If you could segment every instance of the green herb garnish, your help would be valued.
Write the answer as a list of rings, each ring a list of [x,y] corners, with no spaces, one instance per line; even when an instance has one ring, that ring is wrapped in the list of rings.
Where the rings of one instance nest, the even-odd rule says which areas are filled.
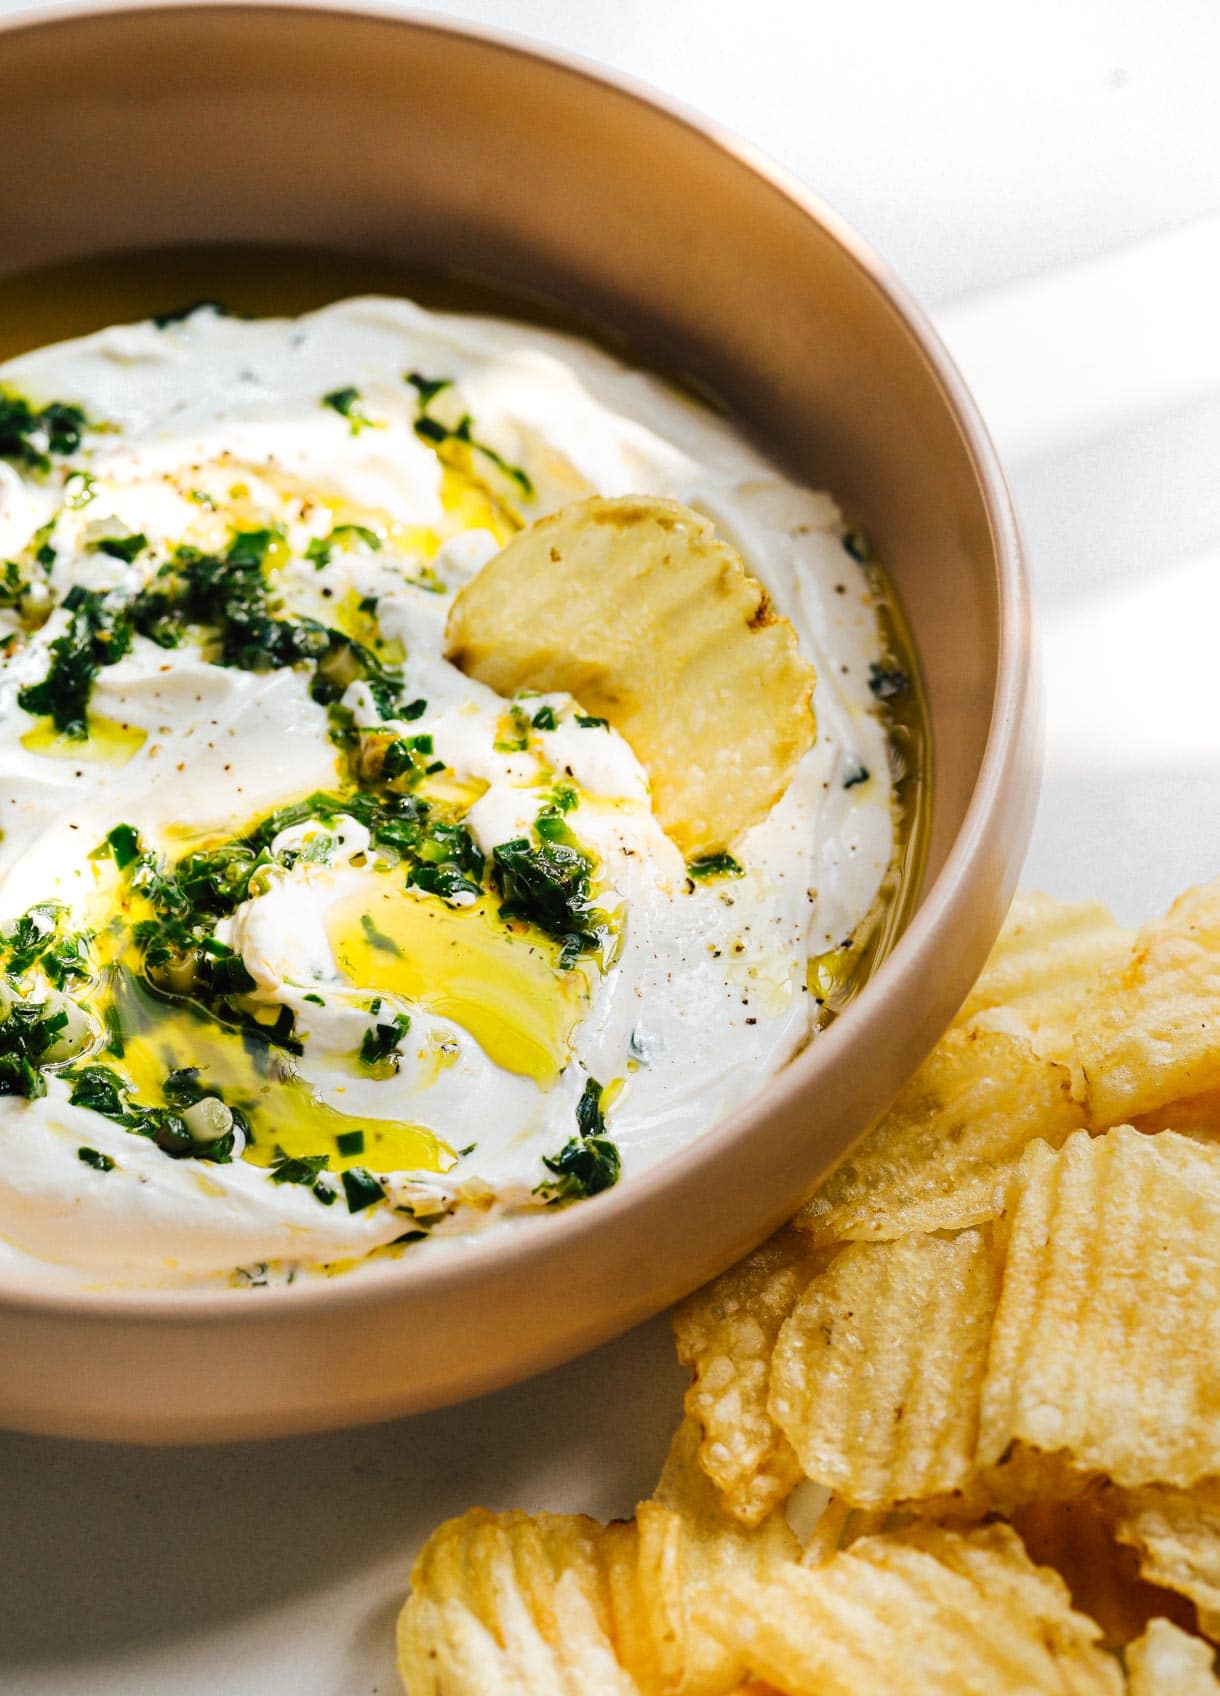
[[[34,472],[45,473],[50,469],[52,458],[68,456],[77,451],[88,423],[83,410],[77,405],[53,402],[37,410],[26,398],[0,387],[0,458],[13,460]]]
[[[410,1017],[404,1013],[397,1013],[387,1022],[379,1022],[364,1033],[359,1053],[360,1063],[371,1069],[383,1067],[392,1062],[396,1063],[400,1050],[400,1044],[410,1027]]]
[[[881,701],[891,700],[905,692],[909,686],[909,679],[906,671],[896,667],[886,667],[876,662],[871,662],[869,669],[869,688],[875,698]]]
[[[114,1169],[116,1163],[111,1157],[88,1146],[78,1147],[77,1155],[79,1160],[84,1164],[101,1172],[108,1172]]]
[[[735,858],[726,852],[716,852],[699,856],[687,863],[687,875],[693,879],[703,881],[723,877],[737,878],[744,875],[743,868]]]
[[[353,435],[359,434],[366,427],[377,427],[364,411],[360,391],[354,387],[346,387],[329,393],[323,396],[322,404],[331,409],[348,421]]]
[[[340,1175],[350,1214],[360,1212],[384,1198],[385,1192],[381,1182],[365,1168],[356,1166],[347,1169]]]
[[[573,965],[580,954],[598,949],[602,935],[593,922],[588,894],[592,866],[588,855],[566,843],[544,841],[536,849],[524,837],[494,847],[491,880],[502,898],[500,912],[507,919],[525,919],[562,943],[559,964],[566,969]]]
[[[621,1171],[621,1159],[615,1143],[606,1136],[601,1085],[594,1079],[588,1078],[576,1109],[577,1133],[556,1156],[543,1158],[543,1164],[558,1182],[546,1181],[536,1189],[552,1202],[572,1200],[594,1195],[617,1184]]]
[[[472,418],[463,412],[456,425],[451,426],[431,415],[428,409],[438,396],[453,386],[452,379],[429,379],[416,372],[406,374],[405,381],[417,391],[417,414],[414,424],[415,434],[438,450],[449,443],[457,443],[484,457],[516,485],[521,495],[528,500],[534,496],[534,484],[523,468],[510,464],[492,447],[474,436]]]
[[[116,663],[130,650],[133,625],[123,596],[87,590],[77,585],[70,590],[62,604],[71,616],[67,631],[50,644],[48,672],[40,682],[26,686],[18,692],[18,705],[30,714],[50,716],[58,733],[77,740],[87,737],[87,708],[94,680],[100,668]]]

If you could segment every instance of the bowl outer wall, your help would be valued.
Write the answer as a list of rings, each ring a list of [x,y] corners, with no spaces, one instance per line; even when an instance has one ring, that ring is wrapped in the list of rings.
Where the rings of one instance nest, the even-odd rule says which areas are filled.
[[[196,1441],[298,1432],[396,1416],[481,1392],[554,1364],[634,1324],[717,1272],[779,1224],[892,1099],[961,1003],[999,929],[1027,844],[1036,798],[1040,726],[1027,589],[1017,528],[1001,472],[971,399],[924,318],[862,241],[802,187],[714,128],[586,69],[480,33],[353,7],[209,5],[93,8],[7,23],[0,34],[0,146],[22,165],[0,182],[0,274],[112,248],[242,240],[346,247],[483,274],[511,292],[540,293],[615,327],[638,357],[709,384],[778,460],[869,524],[904,604],[925,671],[935,759],[933,819],[921,902],[905,934],[855,1005],[750,1102],[640,1181],[495,1240],[451,1241],[353,1277],[252,1293],[51,1292],[0,1279],[0,1424],[39,1432],[143,1441]]]

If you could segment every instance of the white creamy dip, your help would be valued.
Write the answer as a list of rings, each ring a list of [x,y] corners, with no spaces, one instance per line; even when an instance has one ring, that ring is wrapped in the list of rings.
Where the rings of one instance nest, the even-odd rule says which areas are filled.
[[[43,1093],[0,1095],[0,1263],[39,1279],[112,1286],[280,1279],[417,1234],[464,1231],[563,1195],[561,1151],[610,1143],[629,1182],[749,1097],[811,1037],[815,1014],[807,963],[859,935],[896,853],[886,727],[872,688],[885,646],[866,577],[846,551],[834,502],[787,482],[722,420],[573,338],[495,320],[432,314],[400,300],[357,299],[293,320],[241,320],[204,308],[175,323],[126,325],[25,356],[0,369],[8,396],[80,407],[88,423],[77,447],[58,455],[35,418],[26,451],[0,459],[0,562],[12,561],[0,627],[0,881],[0,962],[18,999],[70,1010],[70,1058],[43,1039]],[[816,672],[817,739],[773,813],[732,847],[741,874],[693,879],[651,812],[646,774],[623,738],[561,695],[505,701],[442,658],[450,601],[520,524],[594,493],[669,496],[708,515],[790,620]],[[316,699],[317,657],[250,670],[182,605],[93,678],[85,738],[67,736],[17,698],[46,677],[77,613],[61,604],[75,585],[122,612],[177,559],[229,560],[246,544],[274,619],[338,629],[377,658],[373,671],[330,654],[332,702]],[[261,863],[239,901],[208,918],[205,974],[223,961],[238,989],[206,1018],[175,997],[174,965],[140,988],[140,949],[157,926],[146,883],[192,854],[247,841],[266,818],[319,792],[333,799],[264,830]],[[500,917],[495,849],[539,841],[540,814],[585,857],[592,942],[562,961],[557,940]],[[343,801],[361,748],[393,744],[408,767],[389,804],[411,795],[467,844],[468,887],[421,888],[405,859]],[[237,1110],[236,1134],[206,1150],[226,1111],[195,1111],[164,1079],[196,1067],[187,1091]],[[81,1072],[102,1066],[122,1086],[121,1113],[98,1110],[97,1080],[81,1094]],[[168,1149],[133,1118],[177,1108]],[[22,965],[41,930],[62,948]],[[273,1035],[241,1041],[228,1015]]]

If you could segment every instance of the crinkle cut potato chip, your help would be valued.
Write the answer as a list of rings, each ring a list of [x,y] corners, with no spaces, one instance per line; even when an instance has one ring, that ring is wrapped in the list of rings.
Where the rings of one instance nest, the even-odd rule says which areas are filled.
[[[1215,1674],[1214,1655],[1209,1645],[1162,1617],[1149,1622],[1146,1632],[1127,1649],[1125,1659],[1128,1675],[1128,1696],[1220,1696],[1220,1683]]]
[[[1076,1041],[1085,1077],[1093,1124],[1112,1125],[1154,1112],[1170,1103],[1220,1089],[1220,879],[1180,896],[1164,917],[1140,928],[1127,961],[1104,976],[1083,1008]]]
[[[802,1291],[823,1262],[803,1235],[787,1228],[677,1307],[673,1319],[678,1358],[694,1372],[686,1397],[686,1411],[698,1421],[703,1435],[698,1457],[703,1468],[720,1493],[723,1506],[747,1525],[757,1524],[788,1495],[802,1475],[798,1461],[768,1412],[771,1357],[779,1330]]]
[[[1027,1038],[1037,1055],[1071,1067],[1075,1060],[1074,1033],[1082,1003],[1102,971],[1118,964],[1128,953],[1132,934],[1119,926],[1105,906],[1097,902],[1063,903],[1041,893],[1017,892],[999,938],[977,982],[956,1018],[955,1025],[1006,1030]]]
[[[440,1527],[425,1546],[412,1572],[412,1590],[399,1618],[399,1668],[409,1696],[553,1696],[722,1696],[740,1685],[749,1671],[734,1653],[691,1621],[692,1609],[713,1585],[747,1576],[766,1583],[774,1569],[797,1562],[801,1546],[780,1515],[755,1529],[746,1529],[720,1508],[712,1486],[697,1466],[698,1429],[689,1419],[678,1430],[653,1500],[640,1504],[636,1522],[601,1526],[583,1517],[473,1511]]]
[[[813,669],[800,653],[792,625],[773,611],[766,593],[703,516],[673,501],[640,495],[580,501],[536,522],[511,540],[456,597],[447,626],[446,654],[465,671],[508,697],[523,690],[568,692],[591,715],[604,717],[626,738],[650,777],[654,812],[688,859],[723,848],[763,817],[786,790],[798,761],[813,743]]]
[[[1002,1286],[983,1389],[978,1464],[995,1465],[1016,1442],[1049,1455],[1064,1449],[1080,1473],[1097,1472],[1129,1488],[1160,1481],[1184,1488],[1220,1470],[1220,1152],[1168,1132],[1152,1138],[1123,1126],[1095,1138],[1078,1132],[1057,1152],[1036,1141],[1026,1151],[1014,1182]]]
[[[771,1415],[790,1442],[807,1477],[827,1487],[852,1506],[871,1510],[964,1490],[973,1478],[979,1402],[1000,1279],[989,1233],[969,1229],[952,1239],[916,1234],[888,1243],[850,1243],[805,1291],[780,1331],[771,1368]]]
[[[916,1231],[959,1229],[995,1218],[1002,1210],[1014,1165],[1027,1144],[1036,1137],[1056,1146],[1084,1123],[1084,1111],[1073,1099],[1068,1068],[1038,1056],[1026,1038],[1000,1032],[961,1028],[948,1033],[904,1089],[890,1111],[848,1156],[793,1221],[821,1245],[849,1239],[884,1240]]]
[[[773,1514],[756,1528],[747,1528],[725,1512],[698,1461],[699,1427],[690,1416],[680,1424],[652,1501],[641,1503],[636,1513],[639,1530],[639,1590],[650,1608],[663,1688],[675,1696],[717,1696],[745,1677],[749,1669],[722,1644],[694,1623],[694,1614],[714,1585],[746,1576],[765,1582],[771,1573],[800,1559],[800,1544],[780,1513]]]
[[[634,1617],[640,1605],[634,1577],[636,1537],[635,1526],[604,1527],[578,1516],[495,1514],[475,1510],[440,1526],[421,1552],[412,1574],[412,1590],[400,1615],[398,1629],[399,1670],[409,1696],[634,1696],[647,1689],[622,1662],[619,1649],[646,1641]]]
[[[936,1526],[861,1539],[818,1568],[785,1567],[765,1582],[745,1577],[715,1587],[697,1612],[700,1622],[744,1659],[766,1682],[790,1696],[1091,1696],[1121,1696],[1124,1682],[1117,1662],[1098,1647],[1098,1626],[1071,1609],[1066,1587],[1056,1574],[1033,1566],[1012,1529],[997,1524],[965,1534]]]
[[[1220,1642],[1220,1481],[1210,1480],[1186,1492],[1154,1485],[1137,1490],[1112,1492],[1114,1529],[1117,1539],[1137,1551],[1142,1576],[1150,1582],[1182,1595],[1195,1604],[1199,1628],[1212,1639]]]

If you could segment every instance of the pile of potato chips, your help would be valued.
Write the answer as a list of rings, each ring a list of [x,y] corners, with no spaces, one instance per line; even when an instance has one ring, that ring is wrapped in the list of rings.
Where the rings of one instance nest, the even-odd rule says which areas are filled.
[[[630,1523],[474,1511],[439,1528],[420,1555],[399,1627],[400,1665],[409,1695],[834,1696],[1220,1696],[1212,1643],[1220,1643],[1220,879],[1131,937],[1102,909],[1020,897],[982,977],[950,1030],[890,1111],[783,1232],[684,1304],[674,1319],[680,1358],[693,1369],[686,1414],[655,1493]]]

